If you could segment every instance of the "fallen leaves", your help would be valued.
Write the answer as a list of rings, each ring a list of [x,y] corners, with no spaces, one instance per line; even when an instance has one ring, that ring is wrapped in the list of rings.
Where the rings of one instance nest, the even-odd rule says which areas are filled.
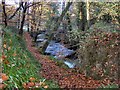
[[[24,83],[21,85],[25,88],[27,88],[27,84],[25,83]]]
[[[9,61],[5,59],[8,57],[6,55],[2,54],[1,60],[2,58],[3,63],[8,64],[9,64]]]
[[[48,84],[47,86],[45,82],[38,82],[40,83],[32,82],[27,82],[29,83],[24,83],[21,85],[25,88],[29,88],[34,87],[38,88],[41,87],[45,88],[45,89],[49,87]]]
[[[3,89],[5,86],[5,84],[0,84],[0,89]]]
[[[36,84],[33,82],[29,82],[28,85],[28,87],[32,87]]]
[[[5,60],[7,57],[8,56],[2,55],[2,60]]]
[[[7,81],[9,78],[6,74],[2,74],[1,76],[3,81]]]
[[[2,61],[5,63],[3,64],[7,64],[11,63],[7,60]]]
[[[23,87],[26,88],[34,87],[35,85],[35,83],[33,82],[29,82],[27,83],[23,83]]]
[[[43,86],[47,85],[43,82],[40,82],[41,87],[42,86]]]
[[[29,79],[31,82],[36,80],[35,79],[34,77],[33,77],[32,77]]]
[[[6,50],[7,46],[6,44],[5,44],[3,44],[3,48],[5,48]]]
[[[45,89],[49,87],[47,85],[43,87],[45,88]]]

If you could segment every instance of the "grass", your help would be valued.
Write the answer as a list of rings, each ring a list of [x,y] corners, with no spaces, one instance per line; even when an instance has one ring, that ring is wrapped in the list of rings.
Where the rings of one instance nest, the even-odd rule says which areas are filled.
[[[8,76],[8,80],[6,80],[3,82],[6,86],[6,88],[23,88],[23,84],[25,83],[29,83],[30,82],[30,78],[34,78],[36,79],[32,82],[37,83],[44,82],[44,85],[39,86],[39,88],[44,88],[44,86],[47,86],[49,88],[57,88],[59,87],[55,82],[46,80],[45,78],[41,77],[39,73],[41,66],[39,63],[31,54],[27,49],[26,46],[24,39],[17,35],[17,31],[15,31],[15,29],[16,28],[8,27],[4,29],[5,31],[3,42],[3,53],[4,51],[3,56],[5,57],[3,61],[3,73],[4,73]],[[35,87],[34,85],[33,87]]]
[[[119,90],[119,86],[115,84],[110,84],[106,86],[105,85],[101,85],[98,89],[97,87],[97,90],[104,90],[102,89],[109,90]]]

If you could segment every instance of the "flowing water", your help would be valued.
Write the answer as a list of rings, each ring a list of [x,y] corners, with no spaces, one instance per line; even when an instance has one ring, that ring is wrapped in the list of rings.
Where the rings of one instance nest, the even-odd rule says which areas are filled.
[[[50,55],[59,60],[61,60],[62,59],[66,65],[70,68],[74,68],[76,64],[75,63],[70,61],[64,60],[67,56],[73,55],[75,52],[74,50],[71,50],[65,47],[63,47],[65,46],[57,42],[56,44],[56,41],[51,41],[46,50],[45,49],[45,53]],[[45,34],[39,34],[37,37],[36,43],[38,48],[42,47],[47,40],[45,37]]]

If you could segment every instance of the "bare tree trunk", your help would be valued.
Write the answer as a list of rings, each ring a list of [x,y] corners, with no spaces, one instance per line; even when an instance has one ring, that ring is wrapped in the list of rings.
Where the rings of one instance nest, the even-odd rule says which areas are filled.
[[[86,3],[86,7],[87,19],[87,29],[89,29],[90,25],[90,20],[89,9],[90,9],[89,0],[87,0]]]
[[[27,13],[27,30],[29,33],[29,8],[28,6]]]
[[[85,3],[83,2],[81,2],[81,18],[82,16],[81,22],[82,22],[81,26],[81,30],[84,31],[85,31],[86,21],[86,19],[85,8],[84,9]]]
[[[39,25],[38,27],[42,26],[41,25],[42,13],[42,9],[43,5],[41,4],[40,16]],[[40,29],[40,28],[39,27],[39,29]]]
[[[25,16],[27,9],[27,3],[26,1],[24,6],[23,6],[22,19],[19,31],[19,35],[21,35],[22,37],[23,33],[23,28],[25,20],[25,18],[26,14]]]
[[[32,24],[33,32],[37,31],[35,30],[36,28],[35,29],[36,24],[35,19],[36,21],[35,15],[36,11],[35,13],[35,7],[36,9],[35,4],[32,9],[32,13],[33,11],[32,16]],[[34,0],[33,1],[33,5],[35,3]]]
[[[44,53],[51,40],[53,39],[54,35],[54,31],[58,31],[57,30],[60,24],[63,19],[64,16],[69,9],[72,4],[72,2],[68,2],[67,6],[66,7],[63,11],[59,18],[58,18],[57,22],[54,27],[53,30],[50,35],[48,40],[44,45],[42,48],[42,52]]]
[[[34,6],[31,8],[31,32],[34,32],[34,27],[35,23],[34,20],[35,22],[34,12],[35,14],[34,10]],[[32,3],[34,4],[34,2]]]
[[[37,31],[41,29],[39,28],[41,24],[42,11],[42,3],[40,6],[41,10],[40,8],[40,11],[38,6],[39,14],[40,18],[37,20],[36,25],[36,29]]]
[[[18,22],[17,27],[19,30],[20,22],[20,9],[18,12],[18,18],[17,21],[18,19],[17,24]]]
[[[21,16],[21,10],[19,8],[18,15],[18,30],[20,28],[20,24]],[[19,5],[20,7],[20,3],[19,1]],[[22,6],[22,3],[21,4]]]
[[[77,2],[77,11],[78,9],[77,14],[77,19],[76,17],[77,25],[78,29],[80,29],[80,20],[81,16],[80,18],[81,14],[80,9],[81,11],[80,7],[81,8],[80,6],[81,2]]]
[[[63,30],[66,30],[67,26],[65,22],[62,23],[63,27]],[[64,10],[65,6],[65,2],[63,2],[62,8],[62,12]],[[63,16],[63,21],[65,21],[65,18]]]
[[[2,4],[3,12],[4,17],[3,15],[4,18],[3,21],[5,25],[5,28],[8,24],[7,23],[7,17],[5,5],[5,0],[2,0]]]

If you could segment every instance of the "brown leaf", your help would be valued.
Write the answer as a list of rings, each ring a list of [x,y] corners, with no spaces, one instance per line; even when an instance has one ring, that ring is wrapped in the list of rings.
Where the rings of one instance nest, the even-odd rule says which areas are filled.
[[[6,50],[7,46],[5,43],[3,46]]]
[[[0,84],[0,89],[1,89],[5,88],[5,84]]]
[[[27,84],[25,83],[24,82],[22,86],[25,88],[27,88]]]
[[[36,78],[32,77],[29,79],[31,82],[35,80],[35,79]]]
[[[1,76],[3,81],[9,80],[8,79],[9,77],[5,74],[2,74]]]
[[[35,84],[34,82],[29,82],[28,85],[28,87],[32,87],[36,85]]]
[[[11,63],[7,60],[4,60],[5,65],[6,64],[7,64]]]
[[[5,60],[7,56],[3,55],[2,56],[2,60]]]

